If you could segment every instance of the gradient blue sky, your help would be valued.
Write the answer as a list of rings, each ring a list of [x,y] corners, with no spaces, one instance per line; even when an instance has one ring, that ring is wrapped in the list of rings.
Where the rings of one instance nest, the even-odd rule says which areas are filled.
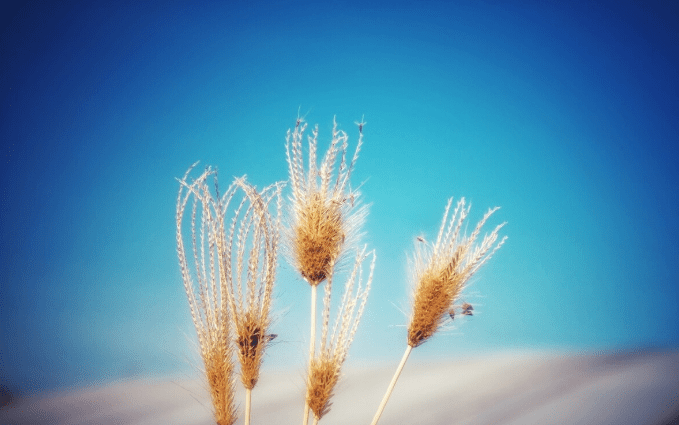
[[[175,254],[174,221],[177,178],[196,160],[219,169],[222,181],[245,174],[259,187],[287,177],[283,138],[300,110],[311,124],[319,123],[323,151],[329,140],[334,115],[355,146],[357,130],[353,122],[365,115],[365,142],[353,180],[372,206],[366,227],[366,242],[378,252],[373,291],[347,364],[396,364],[404,347],[409,290],[407,264],[416,236],[435,237],[447,198],[465,196],[472,204],[471,222],[477,221],[490,206],[502,206],[489,225],[507,221],[508,242],[473,279],[465,298],[476,305],[476,315],[417,349],[411,362],[507,350],[552,349],[572,351],[679,345],[679,155],[679,14],[672,2],[502,2],[245,2],[31,2],[11,4],[1,11],[0,68],[1,213],[0,382],[22,392],[108,381],[122,377],[184,372],[196,358],[190,343],[195,339]],[[302,373],[308,337],[308,289],[282,260],[276,295],[278,343],[269,350],[264,368],[296,367]]]

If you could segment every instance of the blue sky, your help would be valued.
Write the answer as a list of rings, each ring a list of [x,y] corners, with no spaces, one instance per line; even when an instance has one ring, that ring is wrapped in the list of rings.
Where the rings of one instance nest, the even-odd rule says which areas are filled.
[[[222,182],[244,174],[259,187],[288,178],[283,138],[301,110],[310,124],[319,123],[321,150],[328,144],[334,115],[355,147],[358,120],[365,115],[364,143],[353,179],[371,208],[364,241],[378,253],[375,277],[366,312],[347,364],[395,364],[404,350],[409,290],[407,262],[417,236],[435,237],[448,197],[472,201],[471,224],[490,207],[501,206],[488,227],[507,220],[508,242],[473,279],[464,298],[476,305],[476,315],[417,349],[410,362],[512,350],[538,349],[582,351],[679,345],[679,174],[676,149],[679,143],[679,16],[672,2],[512,2],[429,2],[425,4],[389,2],[170,2],[132,2],[28,2],[6,6],[0,42],[0,139],[3,151],[0,235],[0,381],[19,392],[104,382],[123,377],[177,373],[197,361],[190,342],[195,339],[176,259],[174,232],[176,181],[195,160],[218,168]],[[282,259],[275,301],[277,344],[269,349],[264,368],[298,368],[302,374],[308,338],[308,288]]]

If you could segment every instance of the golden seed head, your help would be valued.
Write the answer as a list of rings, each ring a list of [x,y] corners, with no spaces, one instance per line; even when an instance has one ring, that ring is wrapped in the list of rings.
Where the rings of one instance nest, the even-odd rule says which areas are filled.
[[[459,275],[446,275],[438,271],[432,271],[423,275],[420,279],[418,288],[413,301],[413,315],[408,330],[408,344],[414,347],[419,346],[434,334],[440,325],[441,319],[445,317],[446,312],[450,311],[451,305],[457,297],[461,288],[462,283]]]
[[[448,202],[436,242],[432,245],[421,243],[416,244],[416,253],[413,273],[415,285],[414,289],[412,313],[408,330],[408,344],[412,347],[416,347],[427,341],[440,327],[448,317],[454,318],[453,304],[456,302],[469,279],[505,242],[506,236],[497,245],[498,232],[506,223],[498,225],[491,233],[486,235],[480,244],[474,245],[483,225],[497,208],[489,210],[470,235],[466,237],[460,233],[463,223],[469,212],[469,207],[465,207],[464,197],[458,203],[448,223],[448,214],[452,200]],[[462,309],[462,315],[471,315],[472,306],[465,303]]]
[[[214,197],[207,182],[210,177],[216,178],[215,172],[208,168],[202,175],[192,182],[187,181],[192,166],[180,181],[180,188],[177,200],[176,225],[177,250],[182,276],[191,314],[198,337],[200,352],[203,362],[216,422],[221,425],[231,425],[236,422],[235,391],[231,315],[225,301],[228,297],[228,290],[221,285],[219,265],[221,254],[215,247],[222,236],[223,227],[218,226],[220,213],[219,200]],[[185,239],[182,223],[189,201],[192,201],[189,208],[190,220],[190,236],[189,249],[185,249]],[[236,188],[232,184],[226,192],[231,194]],[[187,258],[187,251],[194,254],[191,262]]]
[[[341,251],[344,240],[344,233],[342,224],[343,220],[340,206],[335,203],[326,203],[320,193],[314,193],[300,210],[297,224],[295,228],[294,253],[297,259],[300,272],[305,279],[312,285],[317,285],[326,279],[330,274]]]
[[[265,331],[267,323],[262,323],[262,319],[247,317],[251,315],[246,315],[245,319],[236,322],[239,327],[236,331],[237,336],[236,339],[238,347],[238,356],[241,367],[241,381],[246,389],[253,389],[258,381],[260,367],[262,362],[262,358],[268,341]]]
[[[228,301],[234,326],[238,357],[241,367],[241,381],[246,389],[253,389],[257,383],[265,349],[268,341],[267,333],[270,323],[269,314],[276,271],[279,222],[271,216],[268,209],[271,201],[277,199],[277,207],[280,211],[280,185],[269,186],[260,192],[240,179],[237,183],[246,193],[248,203],[242,203],[232,220],[232,224],[223,252],[223,271],[222,278],[228,293]]]
[[[304,160],[302,150],[302,141],[306,125],[299,118],[295,130],[288,133],[286,146],[287,160],[289,167],[289,178],[292,194],[289,206],[288,222],[285,231],[285,253],[290,261],[310,285],[315,286],[326,280],[343,261],[345,253],[358,243],[360,229],[367,213],[367,206],[360,206],[358,201],[359,193],[350,188],[349,179],[362,143],[362,132],[360,132],[357,147],[352,159],[347,158],[348,136],[334,125],[332,142],[320,165],[317,165],[317,148],[318,126],[309,138],[308,160],[308,170],[304,169]],[[340,165],[335,172],[337,161]]]
[[[232,425],[237,418],[234,400],[235,388],[234,347],[241,362],[241,378],[245,387],[251,389],[255,386],[266,345],[273,286],[275,280],[282,184],[275,184],[259,192],[242,178],[236,179],[220,197],[217,185],[216,173],[208,168],[199,178],[192,182],[187,181],[189,171],[180,182],[180,189],[177,201],[177,251],[192,318],[196,329],[217,423],[221,425]],[[184,213],[190,200],[190,251],[194,254],[191,268],[187,259],[182,224]],[[232,211],[228,206],[240,189],[244,192],[243,198]],[[269,212],[269,205],[275,198],[278,216],[274,219]],[[214,177],[214,188],[207,184],[209,177]],[[233,217],[227,217],[227,212],[233,212]]]
[[[237,419],[237,411],[235,405],[235,382],[233,378],[234,372],[234,366],[231,360],[226,360],[227,356],[231,355],[230,350],[221,350],[214,348],[204,360],[206,375],[209,386],[216,421],[218,424],[231,425],[235,423]]]
[[[347,280],[337,314],[331,329],[330,316],[330,309],[333,279],[332,275],[328,280],[325,286],[325,295],[323,301],[321,343],[319,354],[310,360],[310,368],[307,380],[307,392],[306,401],[318,419],[329,411],[334,387],[339,379],[341,367],[346,358],[366,305],[374,271],[375,259],[374,251],[366,253],[365,246],[355,257],[353,269]],[[368,257],[372,257],[368,277],[364,280],[362,264]]]
[[[332,404],[330,401],[333,395],[333,390],[339,378],[340,366],[333,358],[322,356],[311,361],[310,373],[308,378],[306,400],[317,419],[321,419],[324,415],[328,413]]]

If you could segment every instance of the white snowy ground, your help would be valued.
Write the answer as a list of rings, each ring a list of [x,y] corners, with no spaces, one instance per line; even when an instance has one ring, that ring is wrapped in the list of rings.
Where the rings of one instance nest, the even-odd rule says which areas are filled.
[[[380,421],[381,425],[413,424],[434,425],[467,424],[629,424],[667,425],[679,423],[679,351],[645,351],[636,353],[608,353],[574,356],[538,353],[493,355],[471,360],[424,364],[411,357]],[[166,425],[172,424],[203,425],[213,424],[208,396],[200,380],[137,379],[95,388],[52,393],[14,401],[0,410],[0,424],[61,424],[66,425],[105,424]],[[331,411],[320,424],[369,424],[393,373],[394,366],[346,371],[336,393]],[[288,373],[265,371],[253,393],[252,424],[299,424],[302,416],[302,371],[296,370]],[[238,399],[242,410],[243,394],[239,387]]]

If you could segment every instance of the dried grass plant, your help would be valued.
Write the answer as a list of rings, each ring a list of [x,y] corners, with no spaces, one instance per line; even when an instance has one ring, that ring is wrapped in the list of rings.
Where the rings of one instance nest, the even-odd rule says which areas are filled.
[[[237,344],[241,380],[246,390],[245,425],[250,423],[251,391],[256,385],[264,351],[271,338],[269,334],[271,300],[276,271],[282,185],[276,184],[259,192],[242,178],[235,180],[220,197],[216,172],[209,168],[193,182],[186,181],[192,166],[181,181],[177,202],[177,247],[181,271],[193,321],[196,329],[216,419],[218,425],[232,424],[238,419],[234,403],[234,365],[233,361],[234,339]],[[182,222],[187,203],[193,198],[190,227],[194,266],[192,274],[187,261],[182,230]],[[239,188],[244,194],[231,219],[227,220],[230,205]],[[269,205],[273,198],[277,200],[277,219],[273,219],[269,212]],[[214,197],[208,182],[210,176],[214,177]],[[192,282],[195,276],[197,286]]]
[[[453,320],[455,304],[470,278],[503,245],[507,238],[503,237],[497,245],[498,233],[505,223],[499,225],[491,232],[485,235],[481,243],[476,244],[476,240],[480,234],[482,228],[488,219],[499,207],[490,209],[468,237],[462,233],[462,228],[471,206],[466,206],[464,198],[459,201],[449,221],[448,216],[452,202],[452,197],[446,207],[436,242],[432,246],[424,241],[418,241],[414,258],[412,262],[412,279],[414,286],[412,301],[412,311],[408,328],[406,350],[371,424],[376,425],[385,407],[412,349],[421,345],[434,335],[448,320]],[[470,307],[466,307],[463,313],[470,314]]]
[[[367,213],[367,206],[359,204],[359,193],[351,188],[349,181],[362,144],[364,122],[359,123],[359,137],[356,149],[351,160],[347,159],[348,137],[346,133],[337,129],[336,120],[333,124],[333,131],[331,143],[319,168],[317,162],[318,125],[308,138],[308,169],[305,174],[302,142],[307,125],[302,119],[298,117],[294,130],[288,132],[286,139],[286,152],[289,169],[289,183],[292,189],[286,229],[286,250],[289,260],[299,272],[302,277],[311,287],[309,367],[309,376],[315,354],[317,287],[323,282],[331,279],[336,267],[341,263],[350,247],[355,247],[360,236],[360,229]],[[304,410],[303,424],[308,424],[309,408],[308,403]],[[339,158],[339,165],[337,171],[333,170]]]
[[[328,278],[325,288],[325,293],[323,301],[323,321],[321,335],[321,343],[319,353],[310,360],[310,366],[307,380],[306,403],[314,414],[314,425],[318,423],[322,417],[330,411],[333,390],[339,379],[341,367],[346,358],[365,307],[372,280],[375,262],[374,250],[366,254],[366,247],[355,256],[354,267],[345,285],[344,292],[331,333],[329,332],[332,284],[332,276]],[[362,285],[362,264],[368,256],[372,256],[369,275],[366,282]]]
[[[193,165],[180,181],[180,188],[177,199],[176,226],[177,250],[185,291],[188,299],[191,315],[198,337],[200,351],[214,411],[215,420],[218,425],[232,425],[238,419],[234,400],[235,388],[232,336],[232,329],[227,301],[226,289],[222,284],[217,268],[219,264],[216,247],[218,236],[218,230],[215,226],[215,212],[207,181],[212,173],[209,169],[192,182],[186,181]],[[189,267],[182,229],[182,223],[187,204],[193,197],[190,219],[190,244],[193,261],[193,268]],[[227,193],[232,192],[231,187]]]
[[[250,424],[251,392],[257,382],[264,352],[268,344],[274,337],[268,333],[271,322],[270,314],[273,288],[276,274],[281,204],[281,193],[282,185],[278,184],[266,188],[260,193],[241,179],[235,182],[245,191],[246,195],[234,214],[228,233],[220,232],[223,237],[218,243],[220,255],[220,271],[222,271],[222,281],[226,282],[231,315],[237,343],[237,352],[240,365],[241,382],[246,390],[245,424]],[[269,203],[276,198],[276,221],[269,214]],[[222,213],[226,212],[226,206],[219,205]],[[220,219],[219,224],[225,229],[225,223]]]
[[[239,177],[220,196],[216,172],[208,167],[196,180],[188,181],[193,165],[180,180],[176,216],[177,251],[185,290],[198,339],[217,425],[232,425],[239,416],[234,401],[236,368],[234,357],[239,360],[241,381],[246,391],[244,424],[250,424],[251,392],[258,382],[264,351],[275,336],[270,334],[272,294],[276,274],[279,239],[289,261],[311,288],[310,336],[303,425],[307,425],[311,411],[316,425],[330,410],[334,391],[366,305],[375,267],[375,252],[357,248],[368,207],[360,204],[359,192],[351,187],[349,181],[362,144],[364,122],[357,123],[359,130],[358,144],[350,161],[347,156],[348,136],[333,123],[332,141],[319,167],[317,163],[318,125],[308,137],[308,157],[305,171],[303,141],[307,124],[299,117],[293,130],[287,130],[286,154],[291,192],[283,226],[281,219],[283,184],[277,183],[259,191]],[[470,208],[462,197],[451,214],[452,197],[447,203],[436,241],[432,244],[419,237],[411,263],[412,304],[408,327],[406,349],[371,424],[377,424],[413,348],[420,346],[453,320],[456,314],[471,315],[473,307],[466,303],[458,307],[460,296],[472,276],[504,244],[506,237],[498,241],[499,232],[505,223],[498,225],[478,242],[483,227],[497,208],[489,209],[470,234],[466,236],[465,224]],[[340,270],[346,271],[346,282],[331,325],[333,283]],[[317,287],[323,283],[324,287],[320,348],[316,350],[316,319]],[[182,224],[190,204],[190,229],[185,236]],[[364,262],[370,258],[369,273],[364,277]],[[188,257],[184,243],[185,238],[190,238]],[[356,252],[352,261],[349,252]]]

